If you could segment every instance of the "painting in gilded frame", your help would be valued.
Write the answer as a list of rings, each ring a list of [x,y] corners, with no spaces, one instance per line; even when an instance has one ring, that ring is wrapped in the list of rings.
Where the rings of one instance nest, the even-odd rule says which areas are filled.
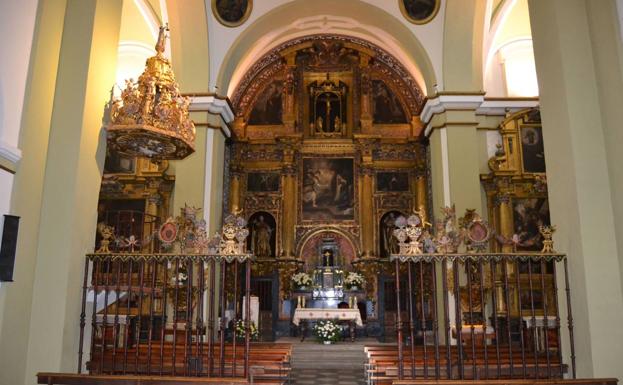
[[[247,191],[252,192],[275,192],[279,191],[280,185],[280,174],[275,172],[252,172],[247,174]]]
[[[544,173],[546,170],[542,129],[540,126],[524,126],[520,128],[523,168],[524,172],[529,173]]]
[[[519,243],[517,247],[518,251],[540,251],[543,246],[543,239],[539,231],[539,225],[550,225],[550,220],[549,207],[547,198],[514,198],[513,204],[514,233],[519,236]]]
[[[382,192],[405,192],[409,191],[409,174],[406,172],[378,172],[376,175],[376,185],[377,191]]]
[[[303,158],[302,193],[302,216],[303,220],[319,221],[354,220],[354,197],[355,193],[354,182],[354,158]]]
[[[412,23],[417,24],[425,24],[431,21],[435,17],[439,10],[441,0],[398,0],[400,9],[405,18]]]
[[[250,16],[252,8],[252,0],[212,0],[212,10],[217,20],[226,27],[236,27],[244,23]]]

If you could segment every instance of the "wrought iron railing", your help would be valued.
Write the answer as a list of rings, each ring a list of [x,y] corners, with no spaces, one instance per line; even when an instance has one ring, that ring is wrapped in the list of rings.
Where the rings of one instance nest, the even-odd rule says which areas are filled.
[[[394,366],[397,378],[456,379],[544,378],[561,378],[567,372],[575,379],[575,353],[567,258],[560,254],[534,253],[472,253],[468,254],[442,254],[394,255],[391,259],[395,265],[397,297],[406,296],[406,309],[400,309],[401,301],[397,301],[397,351],[387,353],[383,360],[371,361],[390,367],[392,354],[395,358]],[[563,342],[567,342],[571,371],[563,359]],[[564,293],[558,288],[557,274],[564,277]],[[561,304],[559,298],[566,298]]]
[[[119,374],[173,376],[249,377],[250,329],[250,289],[251,255],[230,255],[124,254],[87,254],[84,269],[83,295],[80,319],[80,340],[78,364],[79,373],[83,372],[83,361],[90,374]],[[233,279],[233,285],[227,285],[232,290],[226,290],[226,277]],[[84,357],[84,346],[87,341],[88,358]]]

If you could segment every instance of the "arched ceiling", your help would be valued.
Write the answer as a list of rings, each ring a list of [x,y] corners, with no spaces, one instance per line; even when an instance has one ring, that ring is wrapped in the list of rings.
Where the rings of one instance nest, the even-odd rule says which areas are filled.
[[[351,36],[382,47],[403,64],[425,94],[432,93],[437,79],[432,63],[425,49],[409,28],[390,14],[375,6],[360,0],[343,0],[339,2],[328,0],[298,0],[277,7],[260,17],[244,30],[234,42],[224,57],[215,82],[221,90],[231,96],[242,78],[255,62],[272,49],[288,41],[310,35],[327,34]]]

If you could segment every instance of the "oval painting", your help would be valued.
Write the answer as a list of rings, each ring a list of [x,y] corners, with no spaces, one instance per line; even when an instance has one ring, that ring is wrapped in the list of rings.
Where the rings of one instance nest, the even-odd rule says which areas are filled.
[[[426,24],[434,18],[439,10],[441,0],[398,0],[401,11],[406,19],[415,24]]]
[[[252,0],[212,0],[212,10],[215,16],[220,23],[228,27],[235,27],[244,23],[250,15],[252,8]]]

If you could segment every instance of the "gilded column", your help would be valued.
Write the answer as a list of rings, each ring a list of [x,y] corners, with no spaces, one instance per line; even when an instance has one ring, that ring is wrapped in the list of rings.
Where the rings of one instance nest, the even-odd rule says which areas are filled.
[[[281,258],[295,258],[295,241],[297,217],[297,179],[298,171],[296,165],[296,153],[298,144],[300,140],[300,136],[290,136],[277,139],[283,151],[282,184],[283,188],[282,213],[282,245]]]
[[[427,202],[427,180],[426,175],[422,173],[417,173],[415,179],[415,209],[420,211],[426,215],[428,207]],[[423,218],[426,222],[428,218]],[[423,208],[425,210],[420,210]]]
[[[512,218],[513,212],[511,203],[510,196],[506,194],[499,194],[495,199],[498,215],[498,219],[500,235],[505,238],[510,240],[513,236],[514,230],[514,226]],[[502,244],[502,252],[513,252],[513,246],[510,244]]]
[[[374,171],[371,165],[365,165],[360,168],[360,178],[362,187],[360,204],[362,247],[362,257],[369,258],[374,256],[374,227],[375,227],[373,198],[374,200],[373,189],[373,185]]]
[[[241,204],[241,193],[240,182],[243,172],[242,167],[237,165],[232,165],[230,172],[230,200],[229,198],[230,206],[229,208],[231,212],[233,212],[243,208]]]
[[[369,63],[370,57],[362,53],[360,55],[361,77],[361,114],[360,118],[361,126],[361,132],[368,134],[372,132],[372,126],[371,89],[371,79]]]
[[[283,121],[284,125],[288,130],[288,132],[294,132],[294,127],[296,118],[295,113],[295,103],[294,99],[295,87],[295,75],[296,65],[295,60],[296,56],[296,52],[292,52],[285,56],[286,64],[286,71],[284,87],[284,93],[285,99],[283,111]]]

